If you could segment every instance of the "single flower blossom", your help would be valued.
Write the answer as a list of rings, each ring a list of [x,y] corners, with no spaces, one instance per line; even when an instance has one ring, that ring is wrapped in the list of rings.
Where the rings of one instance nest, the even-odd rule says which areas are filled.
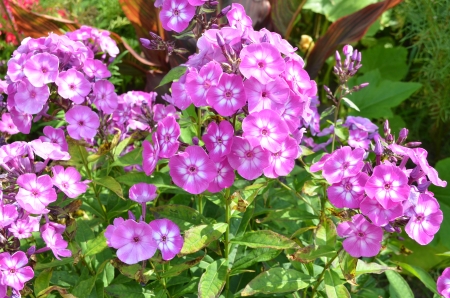
[[[101,61],[96,59],[95,59],[90,58],[86,59],[84,63],[83,70],[86,75],[91,78],[99,79],[103,79],[107,78],[111,76],[111,74],[106,65]]]
[[[180,233],[179,227],[175,223],[170,220],[166,219],[157,219],[150,222],[149,224],[153,231],[153,239],[157,244],[158,248],[161,252],[163,260],[167,261],[173,259],[181,250],[184,244],[184,240]]]
[[[299,148],[298,144],[294,138],[288,137],[281,144],[280,151],[274,153],[270,153],[269,160],[269,164],[264,170],[264,176],[271,178],[276,178],[280,176],[287,176],[291,172],[295,165],[295,161],[299,154]]]
[[[206,153],[200,146],[190,146],[186,148],[185,152],[172,156],[169,161],[170,175],[174,183],[188,192],[192,194],[199,194],[206,190],[211,182],[213,181],[216,175],[215,166]]]
[[[393,208],[389,209],[385,209],[377,200],[367,197],[361,202],[360,207],[361,213],[367,216],[372,222],[374,224],[381,227],[385,226],[391,221],[403,215],[403,207],[401,203],[397,203]]]
[[[80,104],[84,102],[87,96],[91,91],[91,84],[84,76],[84,74],[72,68],[66,71],[61,72],[56,79],[55,83],[58,87],[58,94],[65,99],[69,99],[76,104]]]
[[[175,106],[181,110],[183,110],[187,109],[192,102],[192,99],[186,89],[186,79],[187,75],[186,73],[177,81],[172,83],[172,98],[171,96],[172,101],[171,103]]]
[[[216,162],[222,160],[224,156],[228,155],[231,151],[232,144],[234,132],[233,126],[228,121],[224,120],[223,122],[222,120],[218,126],[216,122],[212,122],[208,125],[206,133],[204,134],[202,138],[208,151],[210,159]]]
[[[285,81],[282,78],[278,77],[271,81],[265,84],[259,82],[259,81],[252,77],[244,82],[245,92],[247,97],[248,103],[249,112],[251,113],[258,112],[265,109],[271,110],[275,111],[280,114],[284,109],[285,104],[289,101],[289,87]],[[298,119],[298,114],[296,116]]]
[[[100,123],[98,115],[94,112],[88,107],[84,106],[76,105],[69,110],[66,114],[66,121],[70,124],[67,126],[67,130],[70,136],[76,140],[93,138],[97,133]]]
[[[33,150],[34,154],[44,159],[44,160],[48,159],[57,160],[69,160],[71,157],[69,153],[65,151],[62,150],[60,145],[54,143],[44,142],[43,143],[41,139],[37,139],[30,142],[29,143],[30,148]]]
[[[251,18],[247,15],[244,8],[241,4],[237,3],[233,3],[231,9],[227,12],[226,16],[229,23],[232,27],[235,27],[243,31],[244,31],[245,28],[252,28],[252,22]]]
[[[216,176],[212,182],[209,185],[207,189],[209,192],[214,193],[220,192],[222,190],[228,188],[232,186],[235,180],[235,175],[234,170],[230,165],[226,157],[223,160],[219,161],[214,161],[214,163],[216,167],[216,172],[217,172]]]
[[[142,156],[143,158],[143,168],[146,175],[149,176],[153,173],[155,169],[159,159],[159,156],[160,150],[156,132],[152,135],[153,145],[148,141],[144,140],[142,144],[143,150]]]
[[[45,126],[43,130],[44,136],[40,136],[39,139],[43,142],[47,142],[59,145],[60,146],[62,151],[68,151],[68,144],[65,137],[64,131],[60,128],[54,128],[50,126]]]
[[[339,224],[337,228],[337,234],[341,237],[346,238],[343,242],[343,247],[351,256],[356,258],[363,257],[373,257],[377,255],[381,249],[381,243],[383,236],[383,229],[368,222],[361,213],[353,216],[351,221],[346,221]]]
[[[240,175],[244,178],[248,180],[253,180],[262,175],[264,170],[269,164],[270,153],[268,150],[264,150],[261,146],[252,147],[248,140],[244,138],[240,137],[233,137],[233,143],[232,147],[231,152],[228,156],[228,160],[233,169],[236,169]]]
[[[239,69],[246,79],[253,77],[263,84],[266,84],[281,74],[284,70],[285,62],[277,48],[269,43],[262,43],[260,44],[252,44],[241,50],[240,54],[241,62],[239,66]]]
[[[36,232],[39,231],[39,226],[40,226],[39,222],[41,217],[40,216],[36,217],[28,216],[26,216],[19,219],[12,223],[8,230],[16,237],[19,239],[24,239],[29,238],[32,236],[32,232]]]
[[[172,105],[167,105],[167,106],[160,104],[155,104],[153,107],[153,119],[156,123],[161,121],[165,118],[169,116],[171,116],[178,120],[179,116],[174,106]]]
[[[367,150],[369,149],[370,141],[368,138],[368,133],[369,132],[357,129],[355,130],[350,130],[349,132],[349,136],[348,143],[351,147],[356,148],[361,148]]]
[[[207,101],[220,115],[225,116],[229,116],[233,115],[236,111],[244,106],[246,102],[246,99],[243,82],[241,77],[233,74],[228,74],[224,73],[220,78],[218,84],[215,86],[211,86],[207,94]]]
[[[17,127],[12,120],[11,115],[10,113],[4,113],[1,118],[3,119],[0,122],[0,131],[6,133],[10,135],[13,135],[19,133],[19,131]]]
[[[326,179],[328,183],[338,183],[344,178],[355,176],[359,173],[364,165],[363,159],[365,151],[359,148],[352,150],[348,145],[333,152],[331,157],[324,163],[322,175]]]
[[[170,31],[172,30],[179,33],[186,29],[194,16],[196,8],[187,1],[183,0],[164,0],[159,16],[163,27],[165,30]]]
[[[16,206],[15,206],[11,204],[4,204],[3,201],[0,201],[0,228],[4,228],[15,222],[18,216],[18,212],[17,211]]]
[[[191,98],[193,103],[196,107],[207,106],[207,94],[211,86],[216,86],[223,72],[220,64],[214,61],[211,61],[202,67],[199,72],[193,71],[188,73],[186,79],[186,84],[185,88],[187,92]]]
[[[374,124],[368,119],[363,117],[355,116],[348,116],[345,121],[344,125],[343,126],[349,127],[350,130],[354,130],[357,129],[368,132],[370,134],[374,133],[378,131],[378,126]]]
[[[129,198],[132,200],[141,204],[145,204],[145,203],[153,200],[157,197],[157,193],[156,192],[157,188],[156,186],[152,184],[142,183],[137,183],[132,186],[129,191]]]
[[[163,158],[169,158],[177,152],[179,147],[179,143],[178,139],[180,136],[180,126],[176,121],[174,117],[169,116],[158,123],[157,132],[157,138],[159,145],[160,150],[158,155]]]
[[[45,214],[49,212],[49,210],[45,208],[51,203],[57,200],[56,191],[53,188],[53,184],[51,179],[49,175],[44,175],[37,177],[36,174],[31,173],[27,173],[19,176],[17,180],[17,184],[19,185],[19,190],[16,196],[16,199],[20,206],[28,212],[34,214]]]
[[[330,201],[335,207],[340,208],[351,208],[355,209],[360,207],[360,204],[364,196],[364,186],[369,178],[367,174],[360,172],[355,176],[342,179],[340,182],[332,184],[327,190],[327,194]]]
[[[93,87],[93,95],[95,96],[94,103],[99,109],[108,114],[114,112],[118,105],[118,98],[113,84],[106,80],[100,80],[96,81]]]
[[[9,286],[18,291],[23,290],[25,282],[31,280],[34,276],[33,269],[29,266],[24,266],[28,263],[28,259],[25,253],[21,251],[18,251],[11,255],[9,252],[4,252],[0,254],[0,270],[2,274],[1,282],[5,285]]]
[[[285,79],[288,84],[296,94],[301,94],[306,95],[311,88],[312,84],[309,76],[307,72],[303,69],[303,65],[298,61],[294,60],[290,60],[286,62],[284,76]]]
[[[71,252],[68,248],[67,250],[68,243],[63,239],[61,234],[57,233],[55,229],[51,226],[48,226],[47,228],[42,231],[41,235],[47,246],[47,247],[51,249],[55,257],[60,261],[60,257],[69,257],[73,254]]]
[[[48,86],[35,87],[31,82],[26,79],[21,80],[23,81],[18,82],[18,91],[14,96],[14,100],[16,104],[16,109],[21,112],[29,114],[36,114],[40,112],[43,108],[47,101],[49,97],[50,93]]]
[[[437,292],[445,298],[450,298],[450,267],[447,267],[442,273],[437,280]]]
[[[59,73],[59,60],[57,56],[44,52],[31,56],[27,61],[24,66],[24,73],[27,77],[32,85],[36,87],[41,87],[48,83],[55,82]]]
[[[85,193],[88,187],[86,183],[87,181],[81,183],[81,175],[76,168],[72,167],[68,167],[65,169],[61,166],[57,165],[52,167],[53,176],[52,180],[54,185],[56,186],[70,198],[75,198],[84,193]]]

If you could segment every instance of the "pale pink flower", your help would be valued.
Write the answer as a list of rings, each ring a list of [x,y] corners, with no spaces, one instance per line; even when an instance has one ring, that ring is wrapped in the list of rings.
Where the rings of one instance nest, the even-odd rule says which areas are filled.
[[[308,92],[312,85],[311,84],[310,78],[307,72],[303,68],[303,64],[298,61],[290,59],[286,64],[285,68],[284,77],[289,85],[295,93],[300,94],[304,94]]]
[[[110,71],[108,70],[106,65],[101,61],[96,59],[89,58],[85,60],[83,68],[84,73],[89,77],[97,79],[102,79],[110,77],[111,75]]]
[[[184,240],[180,233],[179,227],[173,222],[168,219],[157,219],[150,222],[149,224],[153,231],[153,238],[162,254],[162,259],[167,261],[173,259],[181,250],[184,244]]]
[[[289,100],[285,103],[281,113],[281,117],[285,122],[288,126],[289,130],[291,133],[299,128],[306,107],[309,106],[309,100],[306,96],[302,95],[298,95],[291,91],[290,92]]]
[[[37,139],[30,142],[29,143],[30,148],[31,148],[36,155],[44,159],[44,160],[48,159],[59,160],[69,160],[71,157],[69,153],[65,151],[62,150],[59,144],[44,142],[43,143],[41,139]]]
[[[16,206],[9,204],[4,204],[1,198],[0,205],[0,228],[4,228],[8,226],[16,220],[18,216],[18,212],[17,211]]]
[[[231,166],[238,171],[238,172],[244,179],[251,180],[255,179],[261,175],[266,167],[269,166],[270,151],[265,150],[260,146],[252,147],[248,140],[244,138],[240,137],[234,137],[231,152],[228,156],[228,160]]]
[[[84,193],[85,193],[88,187],[86,181],[81,182],[81,175],[75,167],[69,167],[65,169],[61,166],[57,165],[57,166],[52,167],[53,176],[52,180],[54,185],[58,187],[62,191],[70,198],[75,198]]]
[[[93,138],[97,133],[100,123],[98,115],[94,112],[88,107],[84,106],[76,105],[67,112],[65,116],[68,123],[67,130],[70,136],[76,140]]]
[[[232,124],[225,120],[218,125],[214,122],[212,122],[208,125],[206,133],[204,134],[202,138],[205,144],[206,149],[208,150],[209,156],[212,160],[216,162],[222,160],[224,156],[228,155],[230,153],[234,134],[234,130]]]
[[[167,105],[167,106],[160,104],[156,104],[154,105],[153,106],[153,119],[155,122],[159,122],[163,120],[165,118],[169,116],[171,116],[178,120],[179,116],[174,106],[172,105]]]
[[[110,114],[115,111],[118,105],[118,98],[113,84],[106,80],[100,80],[96,81],[93,87],[93,95],[95,96],[94,103],[97,107],[99,109],[108,114]]]
[[[40,136],[39,139],[43,142],[47,142],[59,145],[63,151],[67,151],[68,149],[68,145],[65,136],[64,131],[60,128],[54,128],[50,126],[45,126],[43,130],[44,136]]]
[[[244,106],[246,102],[246,97],[244,89],[243,82],[241,77],[233,74],[229,74],[223,73],[217,85],[211,87],[207,95],[207,101],[220,115],[225,116],[229,116],[233,115],[236,111]]]
[[[2,114],[2,119],[0,122],[0,131],[6,133],[10,135],[13,135],[19,133],[19,131],[17,127],[12,120],[11,115],[10,113],[6,113]]]
[[[21,251],[17,251],[11,256],[10,253],[6,252],[0,254],[0,268],[2,275],[1,281],[4,285],[9,286],[13,288],[18,291],[23,290],[25,282],[31,280],[34,276],[33,269],[29,266],[24,266],[28,263],[28,259],[25,253]]]
[[[235,175],[234,170],[230,165],[227,159],[225,157],[222,161],[214,162],[216,167],[216,172],[217,172],[216,176],[212,182],[209,185],[207,189],[209,192],[214,193],[219,192],[224,189],[231,187],[233,184],[235,179]]]
[[[271,81],[265,84],[259,82],[259,81],[252,77],[244,82],[245,92],[247,97],[248,103],[249,112],[251,113],[260,111],[266,109],[275,111],[280,114],[282,112],[285,105],[289,99],[289,87],[283,79],[278,77]],[[296,116],[298,119],[298,114]]]
[[[240,53],[241,62],[239,68],[242,74],[248,79],[253,77],[263,84],[265,84],[279,76],[284,70],[285,62],[277,48],[269,43],[263,43],[259,44],[252,44],[244,48]]]
[[[368,179],[369,178],[367,174],[360,172],[355,176],[342,179],[340,182],[332,184],[327,190],[327,194],[330,201],[335,207],[340,208],[359,208],[361,202],[364,196],[364,186]]]
[[[132,186],[129,191],[129,198],[132,200],[141,204],[145,204],[145,203],[153,200],[157,197],[157,193],[156,192],[157,188],[156,186],[152,184],[142,183],[137,183]]]
[[[163,28],[168,31],[172,30],[179,33],[187,28],[195,13],[196,9],[194,6],[190,5],[188,1],[184,0],[165,0],[163,4],[159,15]]]
[[[364,150],[359,148],[353,150],[348,146],[343,147],[343,148],[336,150],[328,160],[324,163],[322,175],[329,183],[338,183],[344,178],[355,176],[360,172],[364,164],[363,159],[365,152]]]
[[[287,176],[291,172],[295,165],[295,161],[299,154],[299,148],[298,144],[295,139],[288,137],[281,143],[280,151],[270,154],[269,160],[269,164],[264,170],[264,176],[271,178],[276,178],[279,176]]]
[[[115,218],[113,222],[113,225],[108,225],[105,231],[104,235],[106,239],[106,244],[110,247],[112,247],[111,242],[111,238],[113,234],[117,227],[121,226],[125,220],[123,218],[119,217],[117,218]]]
[[[31,129],[31,125],[33,117],[32,115],[18,111],[15,107],[9,109],[13,123],[14,123],[19,131],[24,134],[29,134]],[[8,100],[9,102],[9,97]]]
[[[21,112],[29,114],[36,114],[40,112],[47,101],[49,97],[50,93],[48,86],[44,85],[45,86],[36,87],[33,85],[26,79],[21,80],[23,81],[18,82],[17,88],[17,92],[14,96],[14,100],[16,104],[16,108]]]
[[[72,68],[59,74],[55,82],[58,87],[58,94],[65,99],[69,99],[73,102],[77,104],[81,104],[85,101],[86,97],[91,91],[91,83],[86,79],[82,73]]]
[[[447,267],[442,273],[437,280],[437,289],[440,295],[441,295],[445,298],[450,298],[450,267]]]
[[[186,84],[185,88],[187,92],[190,96],[194,105],[198,107],[207,105],[207,94],[211,86],[216,86],[223,72],[220,64],[214,61],[211,61],[202,67],[198,73],[196,71],[192,71],[187,74],[186,80]]]
[[[172,83],[172,98],[171,96],[172,101],[171,103],[181,110],[183,110],[187,109],[192,102],[192,100],[189,94],[186,89],[186,81],[187,73],[186,73],[177,81]]]
[[[164,119],[158,123],[157,132],[157,138],[159,145],[159,156],[163,158],[169,158],[177,152],[179,147],[179,143],[178,139],[180,135],[180,126],[176,121],[174,117],[169,116]]]
[[[351,147],[356,148],[361,148],[367,150],[369,149],[370,141],[368,138],[368,133],[369,132],[357,129],[355,130],[350,130],[349,132],[349,136],[348,143]]]
[[[57,197],[55,190],[53,188],[53,184],[51,179],[49,175],[44,175],[37,177],[36,174],[30,173],[26,173],[18,177],[17,182],[20,188],[16,196],[16,199],[20,206],[28,212],[34,214],[44,214],[50,212],[46,207],[52,202],[56,201]]]
[[[26,62],[24,66],[24,73],[30,81],[31,84],[36,87],[41,87],[48,83],[54,82],[57,78],[59,71],[59,61],[58,57],[52,54],[46,53],[40,53],[30,57]]]

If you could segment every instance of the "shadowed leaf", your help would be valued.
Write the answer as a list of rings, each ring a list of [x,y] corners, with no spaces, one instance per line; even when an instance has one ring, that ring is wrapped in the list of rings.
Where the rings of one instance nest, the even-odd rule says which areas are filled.
[[[274,24],[276,30],[287,39],[289,38],[290,34],[303,7],[307,0],[271,0],[272,6],[271,17]]]

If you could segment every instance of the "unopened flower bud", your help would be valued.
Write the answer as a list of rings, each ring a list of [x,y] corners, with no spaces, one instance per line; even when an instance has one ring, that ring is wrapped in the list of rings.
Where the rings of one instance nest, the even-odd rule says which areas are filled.
[[[397,233],[401,233],[402,231],[400,227],[396,226],[394,228]]]
[[[221,63],[222,70],[226,73],[230,73],[232,72],[232,68],[231,65],[230,65],[227,63]]]
[[[217,24],[212,24],[210,27],[210,29],[220,29],[219,25]]]
[[[357,62],[361,62],[362,61],[362,57],[361,52],[358,52],[356,60]]]
[[[410,179],[411,178],[414,180],[416,180],[424,176],[425,176],[425,174],[419,166],[417,166],[411,171],[410,175]]]
[[[397,140],[397,144],[402,144],[406,139],[409,131],[407,130],[409,129],[403,128],[402,128],[399,133],[399,136]]]
[[[265,35],[260,39],[261,43],[266,42],[268,42],[268,38],[267,34],[263,34]]]
[[[410,143],[406,143],[405,146],[409,148],[413,148],[418,147],[423,143],[420,142],[408,142]]]
[[[394,138],[392,134],[387,134],[385,138],[387,143],[390,144],[392,144],[394,142]]]
[[[361,171],[369,175],[370,176],[371,176],[373,171],[372,164],[369,162],[365,162],[363,167]]]
[[[151,32],[149,32],[150,36],[154,39],[163,41],[161,40],[163,40],[160,36],[155,33]]]
[[[220,15],[224,16],[231,10],[232,6],[230,5],[229,5],[225,7],[221,10]]]
[[[36,249],[36,246],[34,245],[32,246],[28,249],[26,253],[28,257],[29,256],[30,256],[35,253]]]
[[[433,182],[429,181],[425,181],[427,182],[422,183],[417,186],[418,191],[421,193],[425,193],[428,189],[428,188],[431,184]]]
[[[194,136],[192,139],[192,141],[193,145],[198,146],[199,144],[199,140],[197,136]]]
[[[386,232],[390,233],[394,233],[395,231],[395,230],[389,223],[382,228],[384,228]]]
[[[377,157],[382,155],[383,153],[383,147],[381,143],[380,137],[377,133],[374,137],[375,144],[374,151],[374,152],[377,156]]]
[[[209,4],[211,6],[216,6],[220,3],[217,1],[210,1]]]
[[[136,220],[135,216],[131,210],[128,210],[128,215],[129,219]]]
[[[341,65],[341,59],[340,55],[338,51],[336,51],[335,56],[336,63],[337,67],[340,67]]]
[[[216,36],[217,42],[219,46],[220,48],[221,46],[221,48],[225,46],[225,42],[223,37],[220,33],[216,33]]]
[[[353,52],[351,59],[354,61],[357,61],[358,54],[359,52],[355,49]]]
[[[139,39],[143,47],[144,46],[146,48],[152,49],[151,48],[151,41],[149,39],[141,38]]]
[[[331,93],[331,91],[325,84],[323,87],[324,89],[327,93]]]
[[[397,239],[400,241],[404,241],[405,240],[402,236],[398,236]]]
[[[392,163],[396,163],[395,164],[397,163],[397,158],[393,156],[391,156],[387,159]]]
[[[345,45],[343,48],[343,52],[345,56],[351,56],[353,52],[353,47],[350,45]]]
[[[389,121],[386,119],[383,125],[384,131],[385,136],[389,134],[390,134],[391,130],[390,131]]]

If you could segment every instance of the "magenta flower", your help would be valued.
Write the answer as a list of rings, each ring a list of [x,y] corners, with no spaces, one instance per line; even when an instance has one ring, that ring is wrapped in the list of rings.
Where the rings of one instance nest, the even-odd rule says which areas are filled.
[[[410,192],[410,187],[408,184],[408,179],[401,169],[392,164],[383,164],[375,167],[372,175],[367,182],[365,186],[365,190],[369,198],[375,199],[386,209],[390,209],[396,206],[397,202],[401,202],[407,200]]]
[[[367,197],[361,202],[360,207],[362,214],[366,215],[372,222],[374,224],[381,227],[387,225],[391,221],[403,215],[403,207],[401,203],[397,203],[393,208],[389,209],[385,209],[377,200]]]
[[[34,275],[33,269],[29,266],[24,266],[28,263],[28,259],[25,253],[21,251],[17,251],[11,256],[10,253],[6,252],[0,254],[0,269],[2,273],[2,283],[13,288],[18,291],[22,290],[26,281],[33,279]]]
[[[340,208],[359,208],[360,203],[364,196],[364,186],[369,178],[367,174],[360,172],[355,176],[342,179],[340,182],[332,184],[327,190],[327,194],[330,201],[335,207]]]
[[[13,108],[9,109],[13,123],[16,125],[19,131],[25,134],[30,134],[31,124],[33,117],[32,115],[25,113],[19,111],[13,107]],[[8,100],[9,102],[9,97]]]
[[[255,179],[261,175],[266,167],[270,165],[269,164],[270,152],[265,150],[260,146],[252,147],[248,140],[241,137],[234,137],[231,152],[228,156],[228,160],[233,169],[236,169],[241,176],[247,180],[251,180]]]
[[[37,139],[30,142],[29,143],[30,148],[31,148],[36,155],[44,159],[63,160],[69,160],[71,157],[69,153],[65,151],[62,150],[59,144],[44,142],[43,143],[41,139]]]
[[[174,117],[169,116],[158,123],[157,132],[157,138],[159,145],[160,153],[159,151],[159,156],[163,158],[169,158],[175,154],[178,151],[179,143],[178,139],[180,135],[180,126],[176,121]]]
[[[230,165],[227,159],[225,157],[223,160],[218,162],[214,162],[216,167],[216,176],[212,182],[209,185],[207,189],[209,192],[214,193],[220,192],[222,190],[231,187],[233,184],[235,179],[235,175],[234,170]]]
[[[113,234],[117,227],[121,226],[125,220],[123,218],[119,217],[117,218],[115,218],[113,222],[113,225],[108,225],[105,231],[104,235],[106,239],[106,242],[109,247],[112,247],[111,243],[111,239]]]
[[[16,199],[20,206],[28,212],[34,214],[44,214],[50,211],[45,207],[49,204],[57,200],[57,196],[55,191],[53,188],[53,184],[51,179],[49,175],[44,175],[37,177],[36,174],[31,173],[27,173],[19,176],[17,182],[20,188],[16,196]]]
[[[280,114],[283,110],[285,104],[289,98],[289,87],[285,81],[281,78],[276,78],[276,79],[265,84],[259,82],[259,81],[252,77],[244,82],[245,92],[247,97],[248,103],[249,112],[251,113],[260,111],[266,109],[275,111]],[[298,119],[298,114],[296,116]]]
[[[252,44],[244,48],[240,53],[241,63],[239,67],[242,74],[248,79],[253,77],[263,84],[265,84],[274,79],[284,71],[285,65],[284,59],[282,58],[280,53],[276,47],[268,43],[262,43],[260,44]]]
[[[211,86],[216,86],[223,72],[220,64],[214,61],[211,61],[202,67],[198,74],[196,71],[192,71],[187,74],[186,81],[186,91],[190,96],[194,105],[198,107],[207,105],[207,94]]]
[[[33,55],[31,54],[21,54],[23,55],[13,57],[8,61],[7,66],[8,66],[7,73],[12,82],[16,82],[22,80],[24,77],[24,70],[25,64],[28,60],[29,56]]]
[[[62,191],[70,198],[75,198],[80,195],[86,192],[88,185],[87,187],[86,181],[81,183],[81,176],[79,172],[73,167],[69,167],[65,169],[61,166],[57,165],[57,166],[52,167],[53,176],[52,180],[54,185],[58,187]]]
[[[341,237],[347,238],[343,242],[343,247],[351,256],[356,258],[363,257],[372,257],[377,255],[381,248],[381,243],[383,236],[383,229],[368,222],[361,213],[352,217],[352,220],[340,223],[337,228],[337,234]]]
[[[19,133],[19,131],[17,127],[12,120],[11,115],[10,113],[6,113],[2,114],[2,119],[0,122],[0,131],[6,133],[10,135],[13,135]]]
[[[127,264],[135,264],[141,261],[151,258],[155,253],[158,245],[153,238],[154,231],[152,229],[146,222],[137,222],[131,219],[126,220],[116,227],[110,239],[110,243],[112,247],[117,249],[117,257],[123,262]]]
[[[290,60],[286,63],[284,76],[287,82],[294,92],[298,94],[306,94],[311,87],[311,83],[310,78],[307,72],[303,68],[303,64],[298,61],[294,60]]]
[[[233,74],[228,74],[224,73],[220,78],[217,86],[211,86],[211,87],[207,95],[207,101],[220,115],[225,116],[229,116],[233,115],[236,111],[244,106],[246,102],[246,97],[244,89],[243,82],[241,77]]]
[[[370,141],[368,138],[368,133],[369,132],[357,129],[355,130],[350,130],[349,132],[349,136],[348,143],[351,147],[356,148],[361,148],[367,150],[369,149]]]
[[[132,186],[129,191],[129,198],[132,200],[141,204],[145,204],[145,203],[153,200],[157,197],[157,193],[156,192],[157,188],[156,186],[152,184],[143,183],[139,183]]]
[[[355,176],[360,172],[364,164],[363,159],[365,151],[359,148],[352,150],[350,147],[346,146],[333,152],[332,157],[325,162],[323,166],[323,171],[322,176],[331,184],[340,182],[344,178]]]
[[[411,149],[407,150],[407,154],[416,165],[420,166],[421,169],[432,183],[437,186],[443,187],[447,187],[447,182],[442,180],[438,177],[438,173],[433,167],[429,166],[427,159],[427,155],[428,153],[425,149],[421,148],[413,148],[415,149]]]
[[[232,125],[227,121],[223,120],[218,126],[216,122],[211,122],[208,126],[207,131],[202,138],[208,151],[210,159],[216,162],[222,160],[222,158],[230,153],[234,134],[234,130]]]
[[[82,73],[72,68],[59,74],[55,82],[58,87],[58,94],[65,99],[69,99],[76,104],[80,104],[84,102],[86,97],[91,91],[91,83],[86,79]]]
[[[290,95],[288,100],[285,104],[282,110],[281,117],[285,122],[288,126],[289,130],[291,133],[298,129],[306,108],[309,107],[309,100],[307,96],[302,95],[298,95],[291,91],[290,90]]]
[[[326,153],[321,157],[319,161],[311,165],[310,170],[310,172],[315,173],[313,172],[317,172],[324,169],[323,168],[323,167],[326,161],[332,157],[333,157],[333,154],[330,154]]]
[[[450,267],[447,267],[442,273],[437,280],[437,289],[440,295],[441,295],[445,298],[450,298]]]
[[[349,127],[350,130],[354,130],[357,129],[365,131],[369,133],[369,134],[378,131],[378,129],[377,125],[373,124],[369,119],[362,117],[356,116],[348,116],[345,121],[344,125],[343,126]]]
[[[94,103],[97,107],[99,109],[108,114],[114,112],[118,105],[118,98],[113,84],[106,80],[100,80],[96,81],[93,87],[93,94],[95,97]]]
[[[192,102],[192,100],[189,94],[186,89],[186,78],[187,74],[185,74],[177,81],[172,83],[172,95],[171,100],[172,98],[172,104],[174,105],[181,110],[183,110],[187,109]]]
[[[88,107],[84,106],[76,105],[69,110],[66,114],[66,120],[69,124],[67,130],[70,136],[76,140],[93,138],[97,133],[100,123],[98,115],[94,112]]]
[[[170,260],[174,258],[181,250],[184,244],[184,240],[180,233],[179,227],[173,222],[167,219],[157,219],[150,222],[149,224],[153,231],[153,238],[162,254],[163,260]]]
[[[168,31],[172,30],[179,33],[186,29],[194,16],[196,9],[194,6],[190,5],[188,1],[184,0],[165,0],[163,4],[159,15],[163,28]]]
[[[54,82],[57,78],[59,71],[58,69],[59,65],[59,61],[58,57],[52,54],[46,53],[40,53],[30,57],[27,61],[24,66],[24,73],[30,81],[31,84],[36,87],[41,87],[48,83]]]
[[[169,161],[170,175],[174,183],[188,192],[193,194],[197,194],[201,193],[207,189],[209,185],[214,179],[216,175],[216,168],[213,162],[209,158],[205,151],[200,146],[190,146],[186,148],[185,152],[172,156]]]
[[[42,231],[41,235],[47,246],[47,247],[51,249],[55,257],[59,260],[60,260],[60,256],[63,257],[69,257],[73,254],[71,252],[68,248],[67,250],[68,243],[63,239],[61,234],[57,233],[57,231],[52,226],[48,226]]]
[[[422,245],[427,245],[433,240],[434,236],[438,231],[443,220],[443,214],[438,203],[436,199],[427,194],[420,194],[417,203],[413,208],[411,213],[411,217],[405,228],[405,232],[413,239],[417,242]]]
[[[2,200],[0,202],[0,228],[4,228],[8,226],[16,220],[18,216],[18,212],[17,211],[16,206],[9,204],[4,204]]]
[[[281,144],[281,148],[278,152],[270,154],[269,160],[269,164],[264,170],[264,176],[271,178],[276,178],[279,176],[287,176],[291,172],[295,165],[295,161],[299,154],[299,148],[298,144],[294,138],[288,137]]]
[[[281,145],[287,137],[289,132],[286,124],[276,112],[269,110],[264,110],[249,115],[242,121],[243,137],[249,141],[252,146],[260,146],[263,148],[268,150],[273,153],[276,153],[281,150]]]
[[[89,58],[85,60],[83,68],[84,73],[90,78],[101,79],[107,78],[111,76],[111,74],[107,67],[102,61],[95,59],[93,59]]]
[[[43,142],[47,142],[59,145],[63,151],[67,151],[68,149],[68,145],[65,136],[64,131],[60,128],[54,128],[50,126],[45,126],[43,130],[44,136],[39,137],[39,139]]]
[[[251,28],[252,28],[252,22],[251,18],[247,15],[244,8],[241,4],[237,3],[233,3],[232,5],[232,9],[227,12],[226,16],[229,23],[232,27],[235,27],[243,31],[246,27]]]
[[[18,88],[17,92],[14,96],[14,100],[16,104],[16,108],[20,111],[29,114],[36,114],[40,112],[47,101],[49,97],[50,93],[48,86],[35,87],[26,79],[21,80],[23,81],[18,82]]]
[[[153,142],[153,146],[149,141],[145,140],[144,140],[142,144],[143,150],[142,156],[143,158],[143,168],[146,175],[149,176],[152,174],[156,167],[159,157],[160,150],[156,132],[152,136]]]
[[[159,122],[163,120],[165,118],[169,116],[171,116],[177,119],[179,116],[174,106],[172,105],[167,105],[167,106],[160,104],[156,104],[153,106],[153,110],[154,116],[153,114],[153,119],[155,122]]]
[[[16,237],[19,239],[25,239],[31,237],[33,232],[39,231],[39,229],[40,223],[39,223],[41,216],[35,217],[30,216],[26,216],[19,219],[12,223],[8,230]]]

